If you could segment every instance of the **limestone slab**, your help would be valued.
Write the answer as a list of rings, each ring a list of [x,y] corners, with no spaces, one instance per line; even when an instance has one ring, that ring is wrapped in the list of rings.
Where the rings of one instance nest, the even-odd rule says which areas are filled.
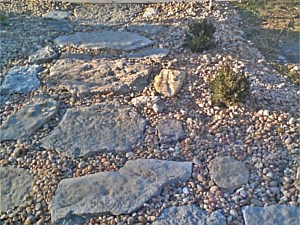
[[[163,26],[159,25],[145,24],[143,25],[130,25],[126,27],[126,30],[129,31],[133,32],[144,33],[149,35],[153,35],[157,34],[163,30]]]
[[[15,206],[22,204],[26,195],[29,194],[31,188],[34,180],[31,174],[29,174],[28,170],[23,169],[19,168],[9,167],[0,167],[0,203],[1,201],[0,208],[0,212],[5,212],[9,209]]]
[[[226,157],[217,157],[212,160],[209,164],[210,173],[211,177],[219,187],[227,189],[229,191],[233,191],[238,188],[242,186],[244,184],[248,183],[249,175],[249,171],[245,165],[245,164],[232,158],[228,156]]]
[[[109,102],[89,107],[76,107],[67,110],[62,120],[56,128],[47,136],[41,140],[42,146],[47,149],[52,149],[71,157],[78,157],[92,154],[98,152],[123,152],[132,150],[132,145],[137,143],[142,138],[147,121],[131,109],[133,107],[128,107],[117,103]]]
[[[273,206],[261,207],[257,207],[247,206],[242,208],[242,211],[244,219],[246,225],[255,225],[259,224],[268,225],[299,225],[300,223],[300,207],[287,206],[283,205],[271,205]]]
[[[176,96],[179,92],[182,86],[186,76],[186,72],[184,71],[173,70],[167,69],[163,69],[154,79],[154,87],[156,91],[164,96],[168,97],[172,97]]]
[[[186,136],[186,132],[184,130],[182,126],[182,123],[179,121],[171,119],[167,119],[163,120],[160,120],[157,125],[158,135],[161,143],[165,144],[169,143],[173,143],[177,141]]]
[[[78,96],[83,96],[97,93],[104,94],[110,93],[117,94],[124,94],[133,91],[142,91],[148,83],[149,77],[152,69],[151,66],[140,63],[135,63],[129,62],[124,59],[119,59],[115,60],[109,59],[103,59],[85,60],[68,58],[66,59],[58,60],[55,65],[50,68],[50,76],[47,77],[46,83],[51,86],[55,86],[57,88],[61,88],[66,89]]]
[[[69,12],[56,10],[54,11],[50,11],[42,15],[42,17],[46,19],[59,20],[59,21],[62,20],[66,19],[72,15]]]
[[[117,171],[111,172],[102,172],[77,178],[73,178],[62,180],[59,184],[55,195],[52,201],[50,210],[53,223],[62,224],[66,224],[83,223],[91,217],[107,214],[113,215],[128,214],[137,210],[153,197],[161,192],[163,188],[174,183],[187,181],[190,178],[192,170],[192,162],[177,162],[149,159],[139,159],[126,162],[124,167]]]
[[[208,216],[206,212],[195,205],[188,205],[186,206],[174,206],[170,208],[164,210],[160,216],[152,225],[209,225],[225,225],[226,223],[226,218],[218,211],[212,212]]]
[[[130,58],[134,59],[145,58],[160,58],[164,57],[168,55],[170,51],[168,49],[160,48],[155,48],[153,49],[148,49],[143,51],[132,53],[127,54],[127,57]]]
[[[68,45],[80,48],[91,49],[107,49],[124,50],[122,51],[131,50],[136,50],[145,47],[153,45],[154,43],[153,41],[147,38],[140,35],[129,32],[117,31],[103,30],[105,31],[93,32],[86,33],[84,32],[79,32],[71,35],[61,36],[55,39],[55,43],[60,47],[63,47]]]
[[[20,138],[27,138],[44,124],[54,117],[57,112],[58,108],[58,102],[52,99],[48,99],[47,97],[37,97],[32,100],[31,103],[23,107],[17,112],[9,116],[3,123],[0,128],[1,132],[0,133],[0,141],[12,140],[16,140]]]
[[[50,46],[46,46],[46,47],[40,49],[36,52],[30,55],[29,57],[29,61],[30,63],[34,63],[38,64],[45,63],[49,62],[58,57],[58,53],[51,47]]]
[[[38,73],[43,69],[40,66],[36,65],[27,65],[25,66],[16,66],[10,69],[5,77],[3,82],[1,86],[0,87],[0,91],[1,95],[7,95],[15,93],[27,93],[32,91],[38,89],[40,85],[40,81],[37,77]]]

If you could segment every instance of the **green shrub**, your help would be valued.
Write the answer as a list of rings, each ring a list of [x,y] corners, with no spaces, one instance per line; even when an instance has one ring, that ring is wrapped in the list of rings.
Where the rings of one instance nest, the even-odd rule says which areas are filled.
[[[247,77],[243,74],[238,74],[233,71],[227,64],[219,70],[217,74],[211,82],[210,80],[209,86],[211,93],[211,98],[212,102],[221,105],[228,107],[233,105],[241,101],[249,94],[250,84]]]
[[[204,19],[202,22],[196,22],[189,25],[189,30],[185,34],[184,47],[190,48],[189,49],[193,52],[201,52],[205,50],[207,50],[215,46],[215,42],[214,37],[213,35],[216,30],[213,24]]]

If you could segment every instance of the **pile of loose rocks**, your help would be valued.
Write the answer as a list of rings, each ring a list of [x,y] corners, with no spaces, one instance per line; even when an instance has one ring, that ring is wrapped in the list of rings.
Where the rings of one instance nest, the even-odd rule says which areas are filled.
[[[244,35],[239,26],[241,22],[234,6],[226,3],[217,3],[213,11],[208,10],[205,3],[190,2],[185,3],[129,4],[83,4],[61,3],[49,0],[14,0],[1,2],[0,10],[5,12],[6,22],[0,26],[1,40],[0,111],[1,115],[0,136],[0,224],[95,224],[128,225],[156,224],[243,224],[247,225],[262,224],[298,225],[300,220],[299,109],[299,89],[288,80],[273,70],[264,57]],[[235,70],[249,75],[251,86],[251,95],[242,103],[230,108],[222,108],[212,104],[208,83],[225,62]],[[188,24],[208,18],[216,27],[216,48],[201,53],[193,53],[182,47]]]

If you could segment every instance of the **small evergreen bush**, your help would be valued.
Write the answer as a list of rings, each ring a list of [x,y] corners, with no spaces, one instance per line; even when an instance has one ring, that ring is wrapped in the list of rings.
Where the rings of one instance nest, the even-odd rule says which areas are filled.
[[[241,101],[249,94],[250,84],[247,77],[243,74],[238,74],[233,71],[228,65],[224,65],[218,72],[218,73],[214,78],[209,84],[209,86],[211,93],[211,98],[212,102],[221,105],[228,107],[233,105]]]
[[[202,22],[196,22],[189,25],[189,30],[185,34],[184,47],[190,48],[189,49],[193,52],[201,52],[205,50],[207,50],[215,46],[215,42],[214,37],[213,35],[216,30],[213,24],[204,19]]]

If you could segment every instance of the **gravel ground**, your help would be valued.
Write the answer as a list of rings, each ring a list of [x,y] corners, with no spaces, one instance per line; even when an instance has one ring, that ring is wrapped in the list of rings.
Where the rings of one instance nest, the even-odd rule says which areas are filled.
[[[127,160],[141,158],[151,158],[194,162],[192,178],[188,182],[167,187],[159,196],[154,198],[141,209],[131,215],[109,216],[102,216],[90,220],[87,224],[131,224],[130,220],[142,223],[149,223],[157,218],[164,208],[174,205],[181,205],[195,203],[208,212],[222,208],[228,224],[244,224],[241,214],[241,207],[247,205],[266,206],[276,204],[299,205],[299,178],[300,174],[299,155],[299,88],[283,77],[268,64],[264,57],[250,41],[245,39],[239,25],[241,21],[234,7],[226,3],[218,4],[211,13],[200,3],[189,3],[141,4],[79,5],[40,0],[0,0],[0,11],[5,12],[6,19],[5,24],[1,24],[1,47],[0,82],[11,66],[28,64],[28,56],[40,48],[52,44],[55,38],[63,34],[71,34],[77,31],[95,31],[107,26],[115,30],[122,29],[131,24],[141,25],[146,24],[164,25],[163,31],[156,35],[142,34],[157,42],[157,46],[169,49],[170,53],[164,60],[143,60],[157,68],[174,68],[186,71],[188,75],[180,94],[173,98],[163,98],[166,104],[167,111],[163,113],[155,113],[151,107],[147,106],[137,111],[148,119],[149,123],[143,143],[135,146],[133,152],[125,154],[105,153],[86,158],[72,159],[39,147],[39,140],[46,135],[58,124],[67,108],[82,105],[92,105],[99,102],[118,101],[131,106],[132,97],[157,95],[151,83],[143,92],[121,96],[104,95],[87,98],[78,98],[67,92],[49,90],[45,84],[38,91],[25,95],[14,95],[2,101],[0,106],[1,122],[29,101],[35,94],[44,93],[58,100],[62,103],[57,117],[46,124],[27,140],[9,141],[0,144],[0,162],[2,166],[10,165],[29,169],[36,179],[32,192],[26,197],[26,203],[8,211],[0,217],[2,224],[20,224],[29,223],[29,215],[33,215],[38,224],[50,224],[49,204],[61,179],[80,176],[97,172],[117,170],[124,165]],[[243,71],[250,76],[251,86],[251,94],[245,102],[230,108],[221,108],[211,104],[208,83],[225,61],[238,71]],[[220,191],[210,178],[208,163],[216,156],[228,155],[245,162],[251,173],[249,183],[231,194]],[[181,47],[189,23],[208,17],[217,28],[216,34],[217,48],[197,55]],[[160,145],[155,128],[159,119],[174,118],[183,122],[184,128],[188,135],[184,140],[173,145]],[[60,22],[45,20],[40,16],[49,11],[58,9],[70,12],[72,16],[67,20]],[[158,13],[152,17],[143,17],[144,10],[150,7],[157,9]],[[53,63],[43,64],[44,70],[40,77],[43,83],[49,73],[49,68]],[[85,50],[70,48],[59,49],[60,53],[77,53]],[[188,195],[182,192],[183,187],[188,187]],[[122,52],[107,52],[114,55],[122,54]],[[106,52],[87,52],[92,55]]]

